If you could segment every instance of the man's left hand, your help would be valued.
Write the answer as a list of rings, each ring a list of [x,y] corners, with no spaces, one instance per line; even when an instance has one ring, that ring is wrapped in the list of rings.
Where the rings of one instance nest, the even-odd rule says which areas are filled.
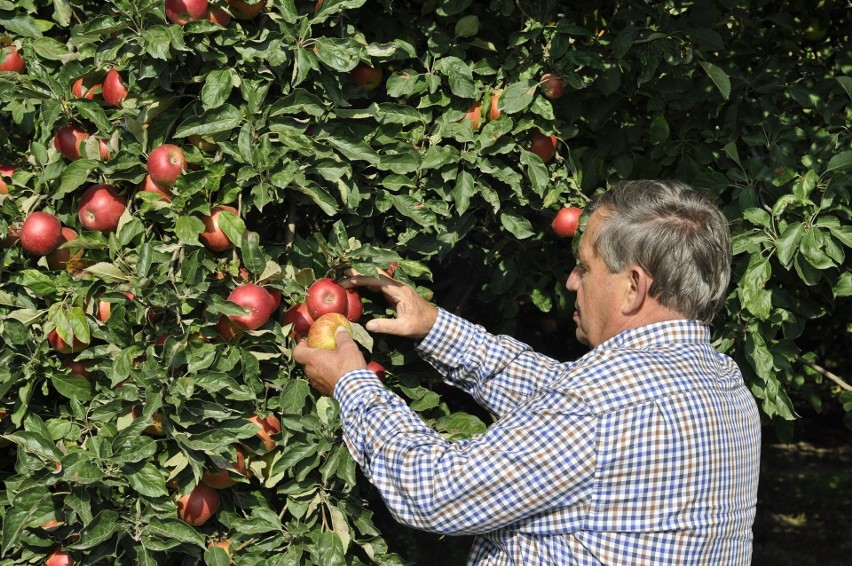
[[[337,347],[335,351],[309,347],[306,340],[300,341],[293,352],[295,361],[304,365],[304,371],[313,387],[323,395],[331,396],[340,377],[353,370],[366,368],[366,361],[350,334],[340,326],[337,330],[335,337]]]

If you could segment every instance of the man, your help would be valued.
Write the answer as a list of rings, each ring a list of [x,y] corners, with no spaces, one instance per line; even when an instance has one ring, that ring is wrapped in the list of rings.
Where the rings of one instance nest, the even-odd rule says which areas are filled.
[[[759,464],[759,419],[756,406],[734,362],[711,348],[708,324],[723,302],[730,276],[730,237],[726,220],[716,206],[680,182],[635,181],[616,186],[587,208],[591,213],[566,287],[576,293],[576,337],[593,349],[574,363],[559,363],[506,336],[495,336],[424,301],[412,289],[387,277],[352,276],[345,284],[381,290],[396,310],[396,318],[369,320],[367,330],[420,339],[417,350],[454,385],[465,390],[499,419],[481,436],[461,442],[447,443],[370,373],[356,344],[343,332],[338,332],[338,348],[333,354],[298,345],[294,353],[315,387],[340,401],[345,440],[352,455],[400,523],[444,534],[476,534],[469,563],[495,565],[577,564],[581,565],[750,564]]]

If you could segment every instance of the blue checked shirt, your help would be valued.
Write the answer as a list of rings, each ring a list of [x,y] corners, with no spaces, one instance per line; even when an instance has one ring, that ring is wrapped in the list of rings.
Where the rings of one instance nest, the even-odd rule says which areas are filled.
[[[560,363],[507,336],[496,336],[442,310],[434,327],[418,347],[418,352],[444,375],[447,382],[466,391],[499,419],[483,434],[467,441],[447,442],[408,408],[403,400],[383,387],[373,374],[360,369],[346,374],[336,386],[347,447],[399,522],[441,534],[475,534],[469,565],[749,565],[759,469],[760,429],[757,407],[733,361],[712,349],[706,325],[684,320],[657,323],[628,330],[598,346],[573,363]]]

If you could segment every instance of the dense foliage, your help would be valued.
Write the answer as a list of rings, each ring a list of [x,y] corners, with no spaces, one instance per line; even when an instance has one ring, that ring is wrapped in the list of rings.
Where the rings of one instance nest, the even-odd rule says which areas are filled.
[[[291,358],[291,328],[282,316],[317,278],[398,265],[394,276],[416,283],[439,304],[567,359],[583,352],[573,341],[565,279],[573,263],[568,242],[553,235],[549,224],[561,206],[582,206],[597,190],[625,178],[677,178],[709,191],[723,204],[735,236],[735,270],[726,309],[715,328],[716,345],[736,358],[767,420],[791,423],[798,403],[841,405],[852,412],[848,369],[852,278],[845,255],[852,244],[850,196],[852,67],[850,12],[844,2],[701,1],[411,0],[269,0],[255,16],[251,0],[210,0],[210,18],[179,25],[166,18],[166,0],[0,0],[1,68],[19,53],[26,67],[0,73],[0,166],[0,211],[0,471],[1,563],[39,562],[58,546],[87,563],[191,563],[284,564],[400,563],[427,551],[409,546],[391,551],[372,514],[381,504],[360,477],[341,440],[336,403],[313,392]],[[476,433],[486,426],[466,400],[448,396],[405,342],[367,334],[356,326],[358,341],[388,369],[388,385],[447,437]],[[219,318],[245,312],[225,298],[247,281],[282,292],[281,306],[267,325],[225,340]],[[236,469],[237,450],[247,457],[211,518],[192,526],[178,517],[178,499],[193,490],[207,470]],[[46,211],[77,233],[62,260],[29,254],[17,240],[25,217]],[[167,196],[143,189],[150,152],[165,143],[180,146],[189,164]],[[78,212],[86,191],[95,184],[111,184],[127,203],[114,228],[92,229]],[[215,251],[200,239],[213,206],[233,206],[218,222],[234,249]],[[53,138],[66,125],[87,133],[75,156],[59,150]],[[252,417],[277,416],[283,430],[265,443]],[[116,103],[105,76],[114,68],[128,93]],[[382,300],[364,293],[365,317],[386,313]],[[552,92],[546,73],[561,75],[564,94]],[[111,317],[98,316],[101,302],[110,304]],[[58,352],[56,336],[76,349]],[[228,551],[207,544],[230,540]]]

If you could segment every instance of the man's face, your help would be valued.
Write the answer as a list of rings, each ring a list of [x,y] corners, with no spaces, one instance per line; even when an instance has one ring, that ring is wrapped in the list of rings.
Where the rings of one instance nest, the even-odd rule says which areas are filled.
[[[577,265],[572,271],[566,283],[567,289],[576,293],[575,309],[573,319],[577,325],[576,336],[579,341],[590,346],[595,347],[615,335],[622,330],[623,319],[621,312],[626,280],[624,274],[614,274],[610,272],[602,258],[595,252],[592,245],[601,226],[605,221],[600,212],[596,210],[590,217],[578,248]]]

